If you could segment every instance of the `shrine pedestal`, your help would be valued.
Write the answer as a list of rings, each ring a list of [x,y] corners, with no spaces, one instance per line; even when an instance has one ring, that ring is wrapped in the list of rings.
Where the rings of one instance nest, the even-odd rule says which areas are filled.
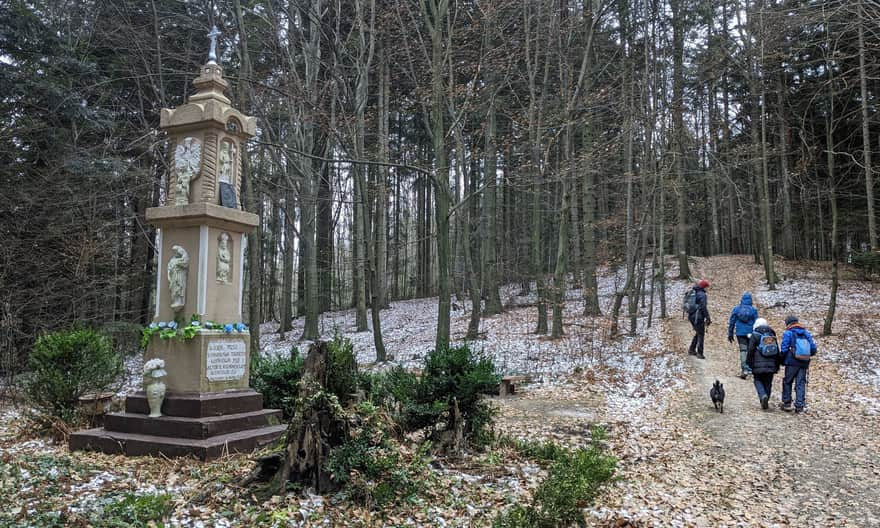
[[[190,340],[152,338],[145,360],[159,358],[165,360],[167,393],[161,407],[162,417],[148,417],[150,411],[145,393],[141,391],[126,397],[125,412],[108,414],[105,418],[104,427],[77,432],[70,436],[70,450],[94,450],[114,454],[138,455],[193,456],[205,460],[233,452],[247,452],[277,440],[286,428],[281,423],[281,411],[262,408],[262,395],[249,388],[249,334],[211,330],[203,330]]]
[[[156,418],[147,417],[149,410],[144,392],[140,392],[127,396],[124,413],[113,413],[106,416],[105,427],[81,431],[71,434],[69,441],[70,449],[98,451],[110,454],[123,454],[131,456],[160,455],[168,457],[193,456],[202,460],[212,459],[234,452],[248,452],[276,441],[287,428],[281,423],[281,410],[262,409],[262,396],[253,390],[247,389],[210,393],[175,394],[166,396],[162,406],[163,416]]]
[[[144,357],[145,361],[155,358],[164,359],[167,375],[163,380],[169,394],[194,392],[211,393],[237,389],[247,389],[249,385],[249,357],[250,338],[248,333],[227,333],[217,330],[202,330],[191,339],[182,341],[178,339],[164,340],[154,337]]]

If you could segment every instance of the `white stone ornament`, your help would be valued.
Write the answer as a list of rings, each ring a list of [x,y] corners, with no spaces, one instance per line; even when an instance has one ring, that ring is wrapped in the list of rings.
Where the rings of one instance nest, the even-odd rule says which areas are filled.
[[[166,374],[164,360],[157,358],[153,358],[144,363],[144,374],[145,392],[150,410],[149,417],[161,417],[161,408],[166,392],[166,384],[161,380]]]
[[[197,138],[191,137],[185,137],[177,146],[175,150],[175,161],[174,165],[177,179],[176,182],[175,205],[185,205],[190,203],[190,183],[199,174],[201,159],[201,143]]]
[[[186,289],[189,261],[189,256],[186,250],[182,247],[178,245],[173,245],[171,249],[172,255],[167,264],[167,275],[171,300],[170,307],[174,312],[178,312],[182,310],[185,304],[186,296]]]

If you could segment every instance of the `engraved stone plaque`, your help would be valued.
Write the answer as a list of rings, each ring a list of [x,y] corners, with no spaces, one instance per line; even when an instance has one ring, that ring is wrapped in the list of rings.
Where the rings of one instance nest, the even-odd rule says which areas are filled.
[[[225,207],[232,208],[237,208],[235,188],[231,184],[223,182],[220,182],[220,191],[221,205]]]
[[[247,359],[245,343],[241,340],[210,340],[207,345],[206,370],[206,376],[209,381],[230,381],[239,380],[244,377]]]

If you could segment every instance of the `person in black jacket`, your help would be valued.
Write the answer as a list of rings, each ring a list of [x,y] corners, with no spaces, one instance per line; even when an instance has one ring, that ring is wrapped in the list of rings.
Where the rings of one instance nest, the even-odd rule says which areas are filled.
[[[778,372],[782,361],[782,357],[776,337],[775,331],[769,327],[768,322],[762,318],[758,318],[754,324],[753,330],[749,337],[746,361],[753,374],[754,383],[761,405],[762,409],[768,410],[774,374]],[[761,349],[761,340],[765,339],[764,353]],[[771,356],[766,355],[774,351],[773,346],[775,346],[775,353]]]
[[[688,313],[688,318],[694,330],[695,334],[690,345],[689,350],[689,355],[695,355],[700,359],[705,359],[704,350],[705,328],[711,324],[711,319],[708,310],[706,289],[709,289],[709,283],[706,279],[702,279],[697,282],[693,288],[695,295],[695,301],[693,310]]]

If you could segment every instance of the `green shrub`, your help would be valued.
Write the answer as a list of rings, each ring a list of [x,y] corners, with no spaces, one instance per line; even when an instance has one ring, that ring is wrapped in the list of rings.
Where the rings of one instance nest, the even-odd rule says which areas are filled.
[[[117,528],[129,527],[144,528],[155,525],[154,522],[161,521],[172,512],[171,496],[167,494],[156,494],[138,495],[131,493],[125,493],[104,508],[103,517],[94,520],[96,526],[103,528]]]
[[[111,341],[107,336],[90,329],[76,329],[42,335],[35,344],[28,361],[30,372],[23,380],[24,393],[29,403],[42,414],[58,418],[66,422],[71,422],[75,416],[78,398],[87,393],[106,391],[115,385],[123,370],[121,357],[113,349]]]
[[[295,347],[291,351],[290,357],[262,356],[254,353],[251,366],[250,387],[263,394],[264,407],[282,410],[284,419],[289,420],[293,415],[298,388],[297,385],[301,377],[304,360]]]
[[[389,413],[396,423],[403,424],[406,420],[406,412],[413,405],[417,387],[419,383],[419,377],[413,373],[407,371],[401,367],[396,366],[385,371],[373,373],[360,373],[359,378],[359,386],[365,395],[365,399],[374,405],[382,408]]]
[[[498,442],[500,446],[511,447],[524,457],[540,462],[555,462],[567,455],[567,450],[563,447],[551,441],[545,442],[530,441],[517,439],[513,439],[509,437],[503,437]]]
[[[473,353],[467,345],[431,351],[426,358],[422,375],[416,375],[398,366],[380,373],[364,374],[360,376],[360,385],[368,401],[385,409],[405,431],[429,430],[429,435],[436,437],[442,432],[454,430],[457,425],[454,420],[454,409],[457,404],[465,442],[483,442],[488,438],[487,427],[492,422],[493,410],[483,399],[484,395],[496,389],[499,381],[499,376],[495,374],[492,361]]]
[[[426,359],[424,371],[415,385],[412,397],[406,405],[404,423],[411,431],[444,423],[446,431],[455,429],[453,408],[457,405],[463,425],[464,440],[480,442],[485,440],[487,426],[491,424],[494,410],[484,401],[484,395],[497,387],[499,378],[490,359],[474,354],[466,344],[461,346],[439,349],[431,352]],[[402,391],[410,388],[404,383],[399,387]]]
[[[390,433],[394,429],[394,425],[387,416],[369,402],[363,402],[355,408],[357,426],[347,442],[333,450],[326,462],[325,469],[330,472],[334,481],[344,486],[346,495],[352,499],[369,507],[380,507],[398,499],[414,495],[420,489],[421,473],[425,467],[422,461],[424,453],[419,451],[410,461],[404,455]]]
[[[589,448],[580,448],[573,451],[557,447],[551,449],[548,444],[524,444],[526,448],[543,457],[547,457],[553,460],[545,479],[536,490],[529,507],[515,506],[499,515],[492,524],[496,528],[536,528],[577,525],[582,527],[585,523],[582,510],[593,501],[601,486],[612,479],[616,465],[616,458],[605,453],[600,441],[605,433],[599,428],[593,430],[593,440]]]
[[[328,371],[327,390],[336,395],[340,402],[344,403],[350,401],[357,392],[359,379],[356,359],[352,342],[347,338],[343,337],[337,333],[332,340],[326,344],[329,348],[327,372]]]

